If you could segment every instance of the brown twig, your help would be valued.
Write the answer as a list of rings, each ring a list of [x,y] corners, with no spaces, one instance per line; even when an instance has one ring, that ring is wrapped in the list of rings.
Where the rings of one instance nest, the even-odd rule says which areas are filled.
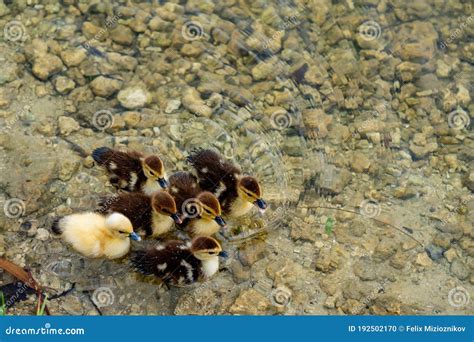
[[[37,306],[36,310],[42,306],[43,300],[43,295],[41,286],[37,283],[29,271],[25,270],[19,266],[8,260],[4,258],[0,258],[0,267],[6,271],[19,280],[27,286],[36,291],[36,294],[38,298]],[[50,315],[49,307],[45,306],[45,311],[47,315]]]

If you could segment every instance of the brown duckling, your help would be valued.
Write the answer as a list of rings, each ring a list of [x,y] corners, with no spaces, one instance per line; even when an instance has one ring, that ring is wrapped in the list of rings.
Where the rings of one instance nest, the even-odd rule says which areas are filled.
[[[169,177],[169,183],[170,185],[168,190],[175,200],[177,207],[183,218],[183,222],[182,226],[187,228],[195,236],[209,236],[218,232],[221,227],[226,227],[226,223],[221,216],[221,207],[217,198],[211,193],[206,191],[202,191],[199,186],[195,176],[188,172],[181,171],[173,174]]]
[[[95,162],[105,167],[109,175],[109,179],[112,185],[119,189],[127,191],[142,191],[150,196],[155,191],[168,186],[166,179],[166,175],[162,161],[158,156],[152,155],[145,157],[141,152],[131,151],[126,152],[113,149],[106,147],[99,147],[92,152],[92,156]]]
[[[178,224],[182,223],[177,211],[176,204],[172,196],[168,193],[159,189],[150,196],[140,192],[121,193],[101,200],[97,212],[105,213],[116,212],[123,214],[131,221],[135,231],[144,230],[146,235],[155,238],[169,231],[172,227],[174,221]]]
[[[58,219],[53,224],[52,229],[55,234],[59,235],[77,251],[85,256],[93,258],[104,257],[111,259],[119,258],[127,254],[130,248],[130,239],[138,241],[141,239],[133,230],[132,224],[128,218],[119,213],[113,213],[107,216],[97,213],[88,212],[69,215]]]
[[[196,282],[205,280],[213,276],[219,270],[219,256],[227,257],[227,253],[222,251],[221,245],[214,238],[201,236],[193,239],[191,243],[177,240],[172,240],[154,247],[139,251],[133,252],[131,256],[131,262],[136,270],[145,275],[154,275],[167,284],[178,286],[182,286],[189,285]]]
[[[224,213],[232,217],[238,217],[244,215],[249,212],[254,205],[263,213],[267,207],[266,203],[262,198],[262,190],[256,178],[252,176],[243,176],[241,169],[224,158],[218,153],[209,149],[196,149],[187,159],[195,169],[199,179],[199,184],[202,189],[212,192],[218,197]]]

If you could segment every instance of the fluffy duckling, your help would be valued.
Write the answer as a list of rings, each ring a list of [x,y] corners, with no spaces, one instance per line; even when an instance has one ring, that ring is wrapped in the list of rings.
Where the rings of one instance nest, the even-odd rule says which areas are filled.
[[[222,251],[221,245],[214,238],[201,236],[187,242],[175,240],[168,241],[163,244],[159,244],[154,247],[144,250],[133,252],[131,256],[131,262],[136,270],[145,275],[154,275],[167,284],[178,286],[183,286],[207,279],[214,275],[219,270],[219,256],[227,257],[227,253]]]
[[[130,239],[138,241],[141,239],[133,230],[132,224],[128,218],[119,213],[114,213],[108,216],[90,212],[69,215],[58,219],[53,224],[52,229],[55,234],[59,235],[77,251],[85,256],[94,258],[103,257],[111,259],[119,258],[127,254],[130,248]]]
[[[100,200],[99,207],[95,212],[106,213],[117,212],[126,216],[131,221],[135,231],[144,230],[146,235],[155,238],[169,231],[172,227],[174,221],[178,224],[182,223],[181,219],[178,215],[175,201],[170,194],[159,189],[150,196],[140,192],[122,193]]]
[[[221,207],[219,201],[212,193],[201,190],[195,176],[188,172],[179,171],[173,174],[169,178],[169,182],[170,186],[168,191],[174,198],[179,211],[184,218],[182,226],[187,228],[194,236],[209,236],[218,232],[220,227],[224,227],[227,225],[221,216]]]
[[[145,157],[143,154],[133,151],[124,152],[106,147],[99,147],[92,152],[93,159],[100,165],[105,167],[109,175],[109,179],[112,185],[119,189],[130,191],[142,191],[150,196],[155,191],[168,186],[166,179],[166,175],[162,160],[157,156],[153,155]]]
[[[208,149],[197,149],[187,159],[196,171],[199,179],[199,184],[203,190],[209,191],[213,193],[218,197],[224,213],[232,217],[237,217],[242,216],[248,213],[255,204],[263,214],[267,206],[266,202],[262,199],[262,190],[256,178],[252,176],[243,176],[241,169],[228,161],[215,151]]]

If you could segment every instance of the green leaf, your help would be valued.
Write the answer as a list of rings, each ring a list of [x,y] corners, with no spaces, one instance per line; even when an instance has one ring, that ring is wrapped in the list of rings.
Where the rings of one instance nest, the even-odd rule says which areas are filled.
[[[334,223],[334,219],[333,221],[332,217],[328,217],[326,222],[325,225],[325,230],[326,234],[331,235],[333,229]]]

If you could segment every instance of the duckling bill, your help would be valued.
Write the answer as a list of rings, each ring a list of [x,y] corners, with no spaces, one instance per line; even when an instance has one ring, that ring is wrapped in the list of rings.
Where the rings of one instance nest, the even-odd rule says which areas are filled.
[[[145,250],[133,252],[131,256],[131,263],[137,271],[145,275],[153,275],[170,285],[183,286],[207,279],[213,276],[219,270],[219,256],[228,256],[222,249],[218,241],[211,237],[205,237],[195,237],[192,242],[188,242],[173,240],[167,242]]]
[[[166,175],[162,160],[157,156],[151,155],[145,157],[141,152],[131,151],[126,152],[113,149],[106,147],[102,147],[95,149],[92,153],[92,157],[97,164],[104,166],[109,176],[109,180],[114,187],[127,191],[142,191],[150,196],[155,191],[168,186],[166,179]]]
[[[224,213],[232,217],[238,217],[247,214],[255,205],[263,213],[267,207],[267,203],[262,198],[262,190],[258,181],[254,176],[243,176],[240,168],[227,160],[218,153],[209,149],[197,149],[186,159],[193,167],[196,171],[199,180],[199,184],[202,189],[213,193],[218,197]]]
[[[195,236],[209,236],[218,232],[220,228],[226,227],[226,223],[221,215],[221,207],[217,198],[211,193],[206,191],[202,191],[199,186],[196,177],[188,172],[181,171],[172,174],[169,178],[170,187],[168,191],[174,198],[179,211],[182,217],[184,217],[182,226],[187,228]]]
[[[93,258],[105,257],[111,259],[119,258],[127,254],[130,248],[130,239],[138,241],[141,239],[133,230],[132,224],[128,218],[119,213],[113,213],[107,216],[96,213],[86,212],[66,216],[58,219],[53,223],[52,230],[56,235],[60,235],[62,239],[68,243],[77,251],[85,256]]]
[[[131,222],[135,231],[144,230],[146,235],[155,238],[170,231],[174,222],[178,224],[183,223],[177,212],[176,204],[172,196],[164,191],[160,190],[155,192],[150,196],[140,192],[123,193],[102,199],[96,212],[106,213],[117,212],[122,214],[128,218]]]

